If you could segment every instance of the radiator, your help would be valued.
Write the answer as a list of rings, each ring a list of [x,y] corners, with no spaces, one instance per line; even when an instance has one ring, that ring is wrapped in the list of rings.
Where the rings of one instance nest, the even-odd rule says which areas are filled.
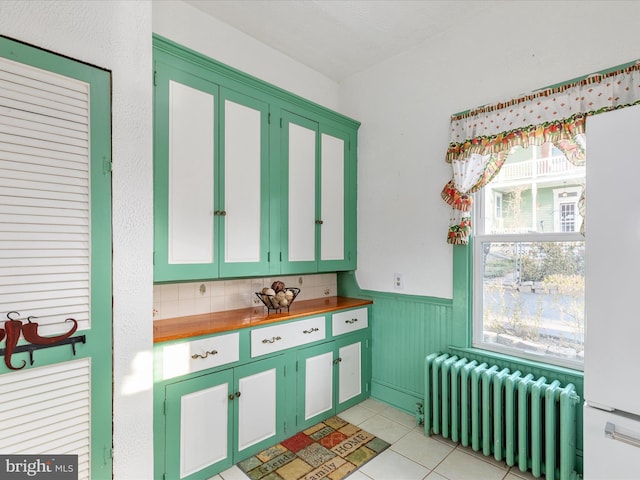
[[[521,471],[531,471],[535,477],[545,476],[547,480],[567,480],[579,478],[575,468],[576,458],[577,416],[580,400],[573,384],[562,386],[559,381],[549,381],[544,377],[536,378],[532,375],[482,363],[453,355],[436,353],[425,357],[425,385],[424,426],[426,435],[437,434],[494,458],[511,466],[517,465]]]

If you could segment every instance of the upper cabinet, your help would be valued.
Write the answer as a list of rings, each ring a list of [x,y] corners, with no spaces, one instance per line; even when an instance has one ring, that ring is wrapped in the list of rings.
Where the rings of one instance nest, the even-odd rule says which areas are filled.
[[[156,36],[154,40],[154,214],[154,278],[157,282],[351,270],[356,268],[356,142],[359,123]]]
[[[355,142],[355,136],[348,130],[332,124],[303,117],[290,112],[282,112],[281,143],[281,176],[284,180],[280,217],[283,221],[281,272],[286,274],[304,272],[323,272],[355,269],[356,264],[355,245],[355,172],[355,157],[351,157],[352,146]]]
[[[235,275],[259,275],[267,269],[269,238],[268,211],[268,104],[159,62],[156,66],[155,139],[155,279],[159,281],[225,277]]]

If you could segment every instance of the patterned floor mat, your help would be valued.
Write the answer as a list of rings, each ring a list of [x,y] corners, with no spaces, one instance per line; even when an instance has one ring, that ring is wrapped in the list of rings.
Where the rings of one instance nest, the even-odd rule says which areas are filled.
[[[332,417],[289,438],[239,463],[238,467],[253,480],[318,480],[322,479],[341,480],[390,446],[387,442],[337,417]]]

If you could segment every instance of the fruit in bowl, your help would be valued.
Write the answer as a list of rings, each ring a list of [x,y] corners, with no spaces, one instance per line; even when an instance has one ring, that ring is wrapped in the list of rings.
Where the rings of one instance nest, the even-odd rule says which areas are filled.
[[[298,288],[292,287],[288,287],[281,281],[275,281],[270,288],[265,286],[260,292],[256,292],[256,295],[269,310],[276,310],[278,311],[285,307],[287,311],[301,290]]]

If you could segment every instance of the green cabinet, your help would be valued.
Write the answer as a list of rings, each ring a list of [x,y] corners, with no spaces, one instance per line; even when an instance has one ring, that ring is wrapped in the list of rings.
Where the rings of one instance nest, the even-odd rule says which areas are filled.
[[[349,335],[334,341],[303,349],[298,352],[297,412],[298,416],[296,426],[299,431],[307,428],[358,403],[368,397],[368,375],[369,341],[368,332]]]
[[[356,146],[359,123],[154,35],[154,281],[159,282],[353,270],[356,266]]]
[[[355,133],[329,121],[315,120],[283,110],[281,114],[281,178],[285,180],[281,188],[283,201],[280,206],[280,218],[282,222],[282,273],[321,272],[352,270],[356,267],[355,219]]]
[[[370,365],[371,361],[370,342],[370,330],[368,326],[368,308],[360,308],[331,314],[331,325],[333,341],[299,350],[297,358],[298,381],[297,386],[297,429],[302,430],[330,416],[339,413],[369,397]]]
[[[214,335],[157,343],[154,349],[154,438],[155,480],[207,479],[234,464],[368,398],[371,375],[370,332],[368,325],[369,306],[365,306],[260,326],[223,332]]]
[[[207,479],[216,473],[229,467],[238,461],[272,445],[284,436],[284,415],[285,369],[284,354],[233,368],[169,384],[165,388],[165,479]]]
[[[267,271],[269,236],[268,104],[158,60],[155,65],[154,142],[154,184],[155,228],[154,281],[166,281],[260,275]]]

